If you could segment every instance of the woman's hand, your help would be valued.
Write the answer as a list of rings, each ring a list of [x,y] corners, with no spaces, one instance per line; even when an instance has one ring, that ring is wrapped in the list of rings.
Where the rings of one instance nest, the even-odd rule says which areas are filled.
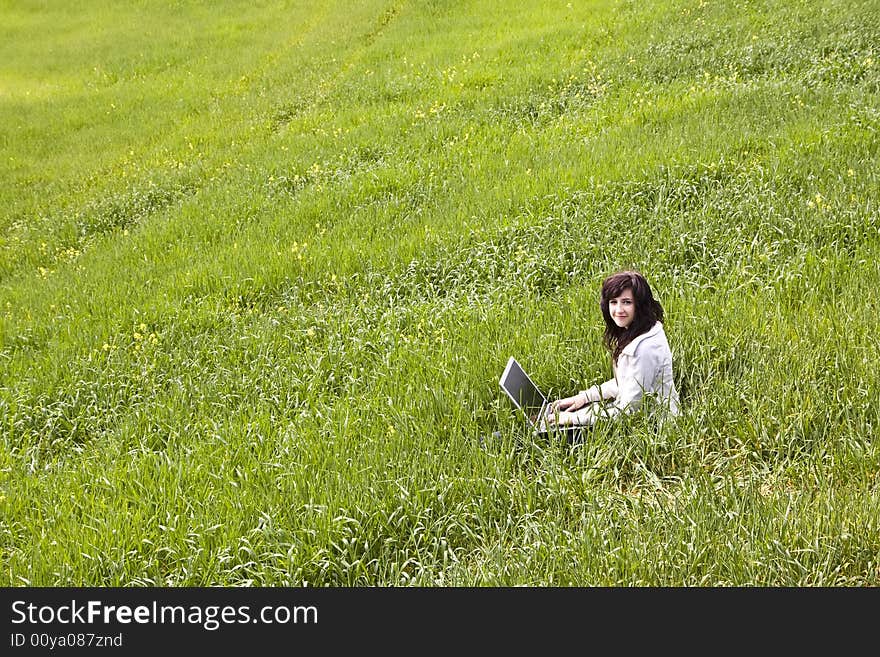
[[[548,405],[546,415],[548,421],[555,422],[557,415],[573,415],[571,412],[584,407],[589,401],[584,393],[579,393],[573,396],[554,401]],[[562,424],[561,420],[557,423]]]
[[[562,411],[549,416],[548,415],[547,422],[549,425],[568,426],[578,424],[577,414],[574,412]]]

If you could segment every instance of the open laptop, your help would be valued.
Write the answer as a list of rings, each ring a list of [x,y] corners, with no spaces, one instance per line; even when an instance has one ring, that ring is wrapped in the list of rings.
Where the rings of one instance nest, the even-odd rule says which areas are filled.
[[[547,398],[526,373],[515,358],[511,356],[498,383],[511,400],[516,408],[523,412],[532,427],[534,435],[546,435],[551,434],[565,436],[570,442],[579,441],[583,438],[583,431],[585,427],[578,425],[561,427],[553,424],[547,426],[545,418],[548,404]]]
[[[559,431],[564,429],[553,425],[547,427],[545,418],[548,402],[547,398],[526,373],[512,355],[508,361],[499,382],[500,385],[516,407],[523,412],[528,419],[536,434],[544,434],[550,431]]]

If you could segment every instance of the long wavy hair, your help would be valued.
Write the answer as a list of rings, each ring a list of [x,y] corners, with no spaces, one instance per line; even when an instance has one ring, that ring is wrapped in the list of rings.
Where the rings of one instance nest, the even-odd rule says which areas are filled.
[[[656,322],[663,322],[664,314],[662,306],[653,296],[650,286],[644,276],[634,271],[622,271],[607,277],[603,282],[600,297],[600,306],[606,327],[604,333],[604,344],[611,353],[615,364],[623,349],[635,338],[651,329]],[[618,327],[610,315],[609,306],[610,300],[619,296],[628,288],[632,290],[635,304],[634,319],[626,329]]]

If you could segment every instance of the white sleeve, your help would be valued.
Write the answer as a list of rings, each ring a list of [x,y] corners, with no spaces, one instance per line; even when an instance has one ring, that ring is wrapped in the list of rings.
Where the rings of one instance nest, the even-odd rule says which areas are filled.
[[[589,402],[596,402],[608,399],[614,399],[618,394],[618,386],[616,380],[613,378],[600,384],[597,384],[585,390],[581,391]]]
[[[656,349],[644,348],[631,355],[623,353],[618,357],[617,379],[618,393],[613,404],[609,405],[608,414],[612,416],[622,413],[632,413],[639,409],[646,391],[652,391],[653,381],[659,364]]]
[[[598,402],[593,402],[575,413],[576,420],[575,424],[579,426],[588,426],[593,425],[598,419],[612,417],[608,410],[610,406],[604,406]]]
[[[615,404],[602,404],[601,401],[615,399],[619,394],[619,384],[617,379],[613,378],[601,384],[594,385],[590,389],[583,391],[589,402],[585,407],[575,413],[576,425],[587,426],[593,425],[597,420],[610,418],[619,413]]]
[[[652,390],[653,382],[659,362],[659,354],[648,345],[642,345],[635,354],[620,353],[614,379],[598,386],[604,398],[613,398],[614,402],[607,404],[592,403],[576,414],[578,424],[591,425],[600,419],[612,418],[621,414],[629,414],[635,412],[641,405],[645,392]],[[588,397],[592,402],[601,401]],[[596,386],[592,388],[595,396]]]

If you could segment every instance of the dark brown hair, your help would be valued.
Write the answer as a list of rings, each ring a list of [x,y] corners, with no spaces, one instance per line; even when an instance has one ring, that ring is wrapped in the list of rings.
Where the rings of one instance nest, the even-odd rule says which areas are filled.
[[[600,305],[605,324],[604,341],[606,347],[611,353],[615,363],[623,349],[636,337],[648,331],[658,321],[663,322],[664,312],[660,302],[655,300],[647,280],[640,273],[633,271],[621,271],[606,278],[603,282],[601,290]],[[628,288],[632,290],[635,305],[633,322],[625,329],[617,326],[610,315],[609,306],[610,300],[619,296]]]

